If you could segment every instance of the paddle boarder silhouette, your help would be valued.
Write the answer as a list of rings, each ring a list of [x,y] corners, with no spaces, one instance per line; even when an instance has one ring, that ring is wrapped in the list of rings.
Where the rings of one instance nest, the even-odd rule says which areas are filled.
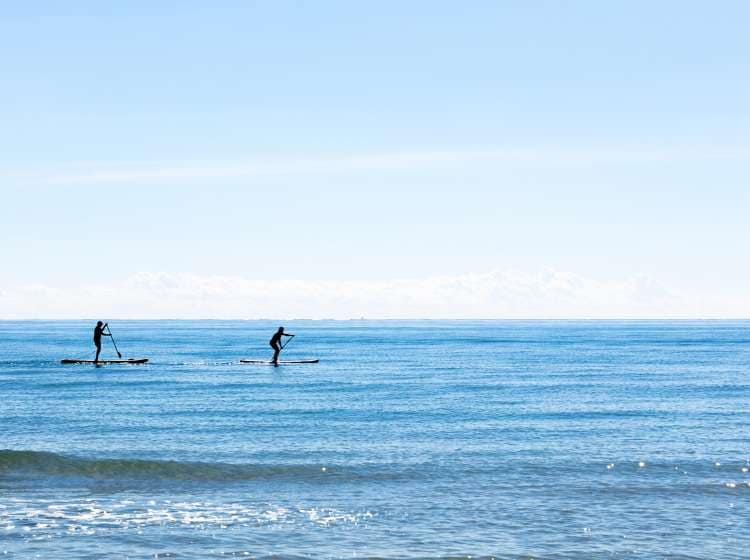
[[[274,354],[272,360],[273,365],[278,367],[278,357],[280,352],[283,347],[281,344],[281,338],[284,336],[288,337],[292,337],[295,335],[284,333],[284,327],[280,327],[277,331],[272,337],[269,342],[270,346],[274,349]]]
[[[104,330],[107,326],[107,324],[102,322],[103,321],[98,321],[94,330],[93,340],[96,347],[96,356],[94,362],[98,363],[101,350],[101,336],[112,336],[104,332]]]

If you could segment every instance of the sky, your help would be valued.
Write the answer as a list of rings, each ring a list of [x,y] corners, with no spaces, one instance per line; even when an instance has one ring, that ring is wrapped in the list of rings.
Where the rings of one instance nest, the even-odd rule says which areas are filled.
[[[750,6],[747,2],[531,1],[268,1],[262,2],[27,2],[2,5],[0,16],[0,319],[54,318],[750,318],[748,242],[750,199]]]

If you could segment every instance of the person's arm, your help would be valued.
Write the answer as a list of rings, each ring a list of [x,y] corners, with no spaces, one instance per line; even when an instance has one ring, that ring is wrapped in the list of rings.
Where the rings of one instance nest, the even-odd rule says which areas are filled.
[[[294,337],[296,335],[291,334],[287,334],[285,332],[282,336],[290,337]]]
[[[102,328],[101,333],[104,336],[111,336],[111,334],[104,333],[105,329],[107,329],[108,325],[109,324],[105,323]]]

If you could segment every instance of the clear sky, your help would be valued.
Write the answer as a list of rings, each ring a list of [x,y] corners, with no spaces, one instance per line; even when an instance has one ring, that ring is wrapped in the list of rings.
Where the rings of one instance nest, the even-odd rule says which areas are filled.
[[[0,10],[0,318],[41,317],[750,317],[748,244],[750,199],[750,2],[453,1],[269,2],[7,2]]]

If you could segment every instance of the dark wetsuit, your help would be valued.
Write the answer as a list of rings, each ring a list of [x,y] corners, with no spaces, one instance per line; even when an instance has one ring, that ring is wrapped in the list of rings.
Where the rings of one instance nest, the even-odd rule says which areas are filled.
[[[95,361],[99,362],[98,361],[101,350],[101,336],[109,336],[103,332],[107,325],[102,326],[96,326],[94,330],[93,341],[96,347],[96,354]]]
[[[272,362],[276,363],[281,349],[281,342],[282,333],[276,332],[270,340],[269,342],[270,346],[274,349],[274,354],[272,360]]]
[[[101,347],[101,339],[103,332],[104,328],[103,326],[101,327],[97,326],[94,330],[94,334],[93,339],[95,345],[100,351]]]
[[[280,345],[281,338],[283,334],[279,332],[276,332],[270,340],[269,343],[271,347],[275,349],[278,345]]]
[[[272,360],[273,364],[277,364],[279,353],[282,348],[281,339],[284,336],[289,337],[294,336],[284,333],[283,330],[278,330],[272,337],[269,342],[269,344],[274,350],[274,354]]]

